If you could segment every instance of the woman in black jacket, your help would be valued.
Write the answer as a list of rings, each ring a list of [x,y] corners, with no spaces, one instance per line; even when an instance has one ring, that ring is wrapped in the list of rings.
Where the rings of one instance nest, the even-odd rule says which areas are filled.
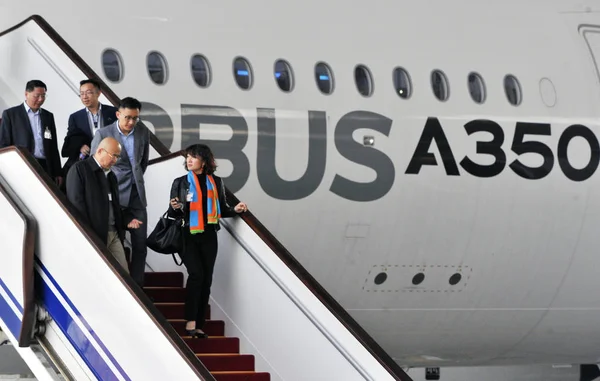
[[[172,184],[169,214],[173,216],[183,214],[185,221],[182,233],[183,239],[183,251],[181,256],[188,273],[186,288],[185,309],[186,331],[191,337],[207,338],[202,329],[205,322],[205,314],[209,299],[213,272],[218,249],[217,232],[220,228],[219,219],[225,217],[232,217],[239,213],[247,211],[247,205],[241,202],[233,208],[228,205],[225,194],[225,189],[222,179],[214,174],[216,166],[212,152],[208,146],[201,144],[195,144],[185,149],[186,160],[184,165],[189,174],[175,179]]]

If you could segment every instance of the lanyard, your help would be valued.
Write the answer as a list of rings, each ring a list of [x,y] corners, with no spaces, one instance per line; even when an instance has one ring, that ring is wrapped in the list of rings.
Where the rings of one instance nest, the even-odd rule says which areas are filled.
[[[88,112],[91,116],[91,119],[93,126],[94,129],[97,129],[99,126],[101,111],[101,104],[98,109],[97,114],[94,115],[91,111],[88,110]]]

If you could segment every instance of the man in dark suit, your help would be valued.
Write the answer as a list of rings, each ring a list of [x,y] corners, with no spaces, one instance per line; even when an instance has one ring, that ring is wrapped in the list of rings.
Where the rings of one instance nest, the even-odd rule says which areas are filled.
[[[128,97],[122,99],[119,105],[116,122],[106,127],[99,129],[93,138],[91,152],[95,153],[101,141],[107,137],[114,137],[123,147],[121,156],[112,169],[118,179],[121,207],[126,218],[137,222],[129,227],[132,248],[131,265],[131,276],[142,288],[143,284],[147,251],[146,241],[147,237],[147,205],[145,189],[144,174],[148,166],[149,154],[149,131],[142,125],[137,125],[141,109],[141,103],[136,99]]]
[[[73,205],[78,208],[85,223],[89,225],[106,245],[108,249],[126,271],[129,272],[123,244],[125,237],[125,220],[122,214],[119,199],[118,181],[111,169],[120,157],[121,153],[121,147],[118,141],[110,136],[100,142],[94,155],[89,159],[76,162],[71,168],[66,178],[67,196]],[[128,227],[133,228],[139,225],[139,220],[129,221]]]
[[[3,112],[0,127],[0,148],[11,146],[23,147],[33,154],[40,165],[60,186],[63,180],[59,153],[57,143],[56,129],[53,114],[41,107],[45,101],[47,88],[41,80],[31,80],[26,85],[24,103],[8,109]]]
[[[101,94],[101,86],[96,80],[90,79],[80,81],[80,98],[85,107],[82,109],[70,115],[68,122],[68,129],[64,141],[61,152],[62,157],[67,157],[68,159],[63,168],[63,172],[66,176],[70,167],[80,159],[84,159],[90,155],[90,150],[91,142],[95,133],[98,129],[111,124],[116,120],[116,116],[117,108],[110,105],[104,105],[99,102],[99,98]]]

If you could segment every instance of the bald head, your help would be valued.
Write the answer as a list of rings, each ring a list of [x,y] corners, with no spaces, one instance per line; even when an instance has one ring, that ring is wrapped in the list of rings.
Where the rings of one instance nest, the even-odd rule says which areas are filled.
[[[114,138],[112,137],[105,137],[99,144],[98,149],[102,148],[103,149],[108,150],[112,152],[116,151],[117,149],[121,150],[119,142]]]
[[[99,144],[94,157],[98,162],[103,169],[109,169],[117,162],[120,157],[121,151],[121,145],[115,138],[111,137],[105,137]]]

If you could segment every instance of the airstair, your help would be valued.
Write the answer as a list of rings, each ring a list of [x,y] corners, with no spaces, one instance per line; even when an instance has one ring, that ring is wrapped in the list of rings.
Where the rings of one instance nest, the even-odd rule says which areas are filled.
[[[19,147],[0,149],[0,326],[16,350],[39,380],[206,380],[233,381],[308,380],[411,380],[402,370],[286,250],[251,213],[225,221],[219,235],[219,254],[215,270],[207,326],[208,339],[194,339],[185,336],[183,313],[185,269],[176,267],[169,257],[150,252],[145,284],[143,290],[122,270],[92,230],[77,219],[78,213],[29,153]],[[0,59],[0,104],[12,105],[21,102],[22,88],[29,79],[40,78],[52,89],[53,96],[43,105],[55,114],[59,142],[63,141],[67,116],[81,107],[78,97],[78,82],[83,78],[100,79],[42,17],[34,16],[0,34],[0,48],[5,53]],[[181,153],[172,153],[152,134],[151,164],[146,173],[150,225],[156,221],[169,193],[170,180],[181,175]],[[119,98],[105,85],[101,102],[116,104]],[[228,192],[228,197],[234,204],[235,196]]]

